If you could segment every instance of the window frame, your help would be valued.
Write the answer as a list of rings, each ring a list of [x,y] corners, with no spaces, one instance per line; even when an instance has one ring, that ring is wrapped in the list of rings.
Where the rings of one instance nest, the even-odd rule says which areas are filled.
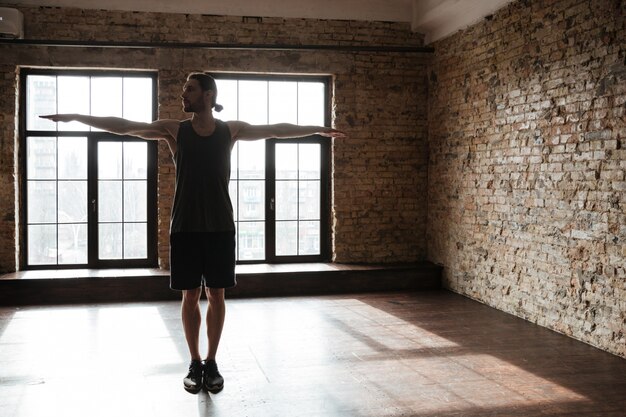
[[[19,220],[18,231],[20,252],[18,261],[20,268],[26,270],[65,269],[91,269],[153,267],[158,266],[158,209],[157,205],[158,149],[156,141],[149,141],[126,135],[121,136],[115,135],[119,142],[147,142],[147,259],[98,259],[98,213],[91,202],[95,199],[98,204],[97,151],[98,143],[110,141],[112,133],[97,131],[44,131],[27,129],[27,79],[29,75],[58,76],[118,77],[142,77],[151,79],[152,91],[152,120],[157,118],[158,104],[157,73],[150,71],[120,70],[33,68],[24,67],[20,69],[19,98],[19,148],[18,152],[19,172]],[[87,137],[87,237],[87,264],[58,264],[58,258],[56,264],[28,265],[28,216],[27,141],[27,137]]]
[[[265,221],[265,260],[237,260],[237,264],[251,264],[270,263],[275,264],[290,263],[329,262],[332,256],[331,249],[332,236],[331,219],[331,207],[332,195],[331,174],[332,170],[331,157],[331,143],[332,139],[318,135],[312,135],[307,137],[287,139],[265,139]],[[320,255],[298,255],[276,256],[276,213],[272,206],[272,198],[275,202],[276,194],[275,161],[275,143],[311,143],[320,144]],[[331,126],[331,91],[332,75],[280,74],[259,74],[231,72],[212,72],[211,75],[217,80],[264,81],[318,82],[324,84],[324,126]],[[237,236],[237,248],[239,245],[239,237]],[[232,205],[239,204],[236,199]],[[218,90],[218,103],[220,93]]]
[[[271,139],[266,142],[266,263],[301,263],[330,261],[331,230],[330,223],[331,199],[330,174],[330,139],[317,135],[294,139]],[[320,255],[276,255],[276,211],[271,206],[276,197],[275,158],[275,147],[276,143],[307,143],[320,144],[320,222]]]

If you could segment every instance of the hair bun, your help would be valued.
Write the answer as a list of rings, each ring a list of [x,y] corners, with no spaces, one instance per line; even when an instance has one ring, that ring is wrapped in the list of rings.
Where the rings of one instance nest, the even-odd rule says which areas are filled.
[[[215,104],[214,106],[214,110],[217,112],[221,112],[223,110],[223,106],[219,104]]]

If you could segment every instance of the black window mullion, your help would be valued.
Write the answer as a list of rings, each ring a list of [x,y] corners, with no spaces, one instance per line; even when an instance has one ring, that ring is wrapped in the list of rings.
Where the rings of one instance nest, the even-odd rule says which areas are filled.
[[[98,197],[98,172],[97,170],[98,146],[99,141],[95,140],[91,134],[87,134],[88,169],[88,229],[88,264],[91,269],[97,267],[98,257],[99,234],[98,219],[98,208],[99,204]]]
[[[265,209],[266,251],[266,258],[268,262],[274,262],[276,259],[276,217],[275,162],[275,157],[276,139],[271,139],[266,141],[266,155],[265,196]]]
[[[121,202],[122,206],[121,213],[121,257],[120,261],[123,261],[125,258],[125,215],[125,175],[124,152],[125,150],[124,141],[121,141],[121,148],[122,156],[121,171],[122,169],[121,178],[121,193],[122,191]],[[122,89],[122,101],[121,105],[122,117],[123,117],[124,108],[123,106],[124,102],[124,98],[123,94],[124,90],[124,78],[122,77],[121,87]]]
[[[157,166],[158,150],[156,141],[149,141],[147,149],[148,154],[147,177],[147,200],[148,208],[147,212],[148,260],[149,264],[156,265],[158,261],[158,249],[157,210],[152,208],[157,208]]]
[[[59,264],[59,177],[59,171],[58,167],[59,163],[59,156],[58,158],[59,150],[59,146],[58,135],[55,141],[55,180],[53,181],[55,185],[55,207],[56,215],[55,213],[56,245],[56,260],[55,265],[58,266]]]
[[[330,162],[331,156],[331,148],[330,143],[331,139],[327,138],[321,138],[320,143],[321,148],[320,163],[321,167],[320,176],[320,255],[323,260],[329,261],[332,241],[330,220],[331,206],[331,199],[332,187],[330,182],[331,174],[331,166]]]
[[[122,171],[121,180],[121,193],[122,191],[121,200],[122,207],[121,210],[121,260],[125,260],[125,175],[124,152],[125,150],[124,141],[121,141],[122,158],[121,167]]]
[[[296,212],[297,210],[296,219],[296,256],[300,255],[300,220],[300,204],[301,200],[300,189],[300,147],[298,142],[296,145],[296,190],[297,200]]]
[[[98,158],[98,141],[95,140],[91,133],[87,134],[88,150],[88,193],[89,197],[88,206],[88,217],[89,221],[88,230],[88,265],[93,268],[97,267],[99,248],[99,236],[98,213],[99,202],[98,189],[99,189],[97,164]],[[89,77],[88,114],[92,114],[92,97],[93,93],[92,82],[92,77]],[[92,132],[92,128],[88,127],[89,132]]]
[[[56,131],[57,135],[55,139],[55,192],[56,200],[55,198],[56,206],[55,208],[56,212],[55,218],[56,240],[56,260],[55,265],[58,266],[59,264],[59,148],[58,123],[56,123]],[[55,107],[57,114],[59,108],[58,91],[59,85],[58,76],[56,76],[55,81],[56,90],[55,99]]]

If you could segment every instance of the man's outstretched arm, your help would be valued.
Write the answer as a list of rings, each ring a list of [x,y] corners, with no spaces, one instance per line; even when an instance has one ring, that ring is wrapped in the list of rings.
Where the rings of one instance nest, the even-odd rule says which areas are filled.
[[[159,120],[149,123],[137,122],[117,117],[103,117],[78,114],[54,114],[54,115],[39,116],[55,122],[68,122],[75,121],[118,135],[128,135],[150,140],[166,140],[173,155],[176,150],[176,138],[178,131],[179,121],[175,120]]]
[[[317,126],[302,126],[285,123],[266,125],[252,125],[244,122],[236,121],[227,122],[230,129],[233,141],[240,140],[252,140],[276,138],[294,138],[307,136],[316,134],[328,137],[346,137],[345,133],[341,131],[327,127]]]

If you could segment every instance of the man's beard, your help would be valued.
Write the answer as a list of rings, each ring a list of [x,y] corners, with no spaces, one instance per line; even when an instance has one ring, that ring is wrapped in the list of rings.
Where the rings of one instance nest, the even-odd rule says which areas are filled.
[[[203,111],[204,107],[201,103],[190,103],[186,105],[184,103],[183,106],[183,111],[187,113],[198,113]]]

